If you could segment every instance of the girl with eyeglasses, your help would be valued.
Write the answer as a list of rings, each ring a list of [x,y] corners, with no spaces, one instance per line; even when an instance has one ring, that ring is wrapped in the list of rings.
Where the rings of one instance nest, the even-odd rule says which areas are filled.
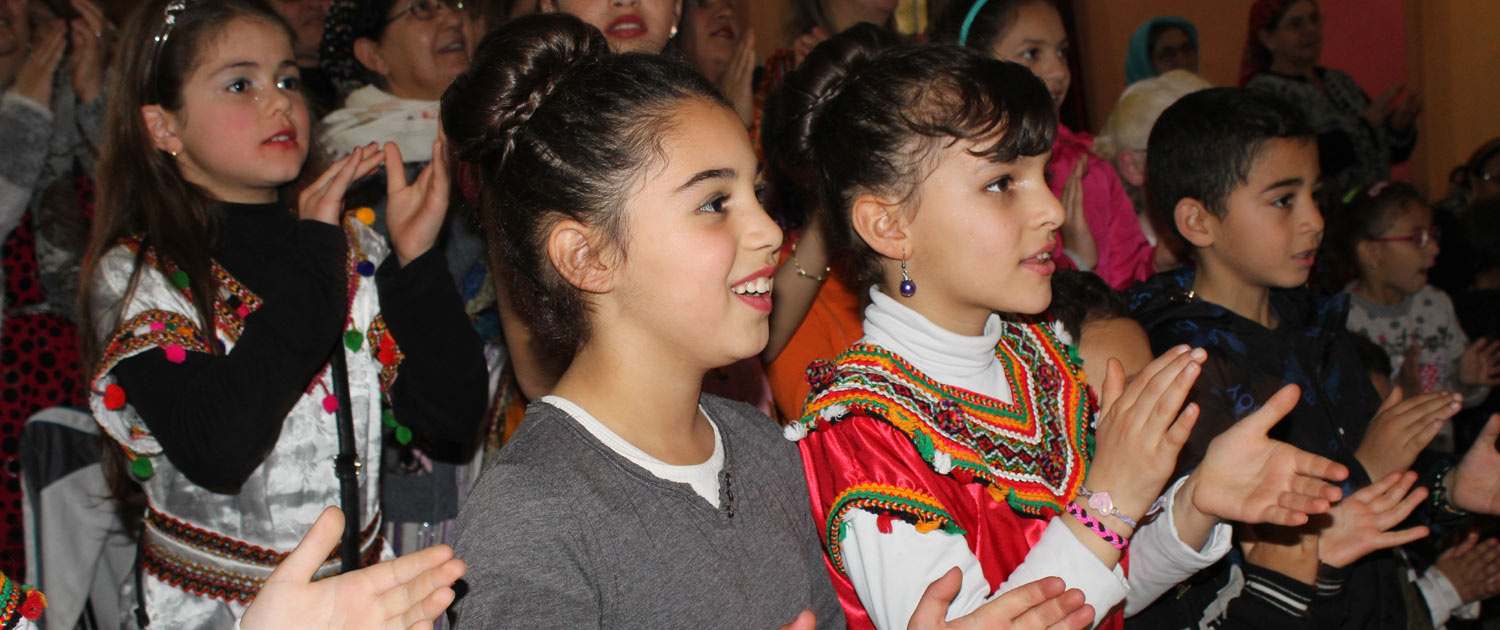
[[[1439,250],[1440,229],[1433,224],[1433,211],[1414,186],[1396,181],[1351,189],[1340,200],[1330,223],[1330,239],[1336,253],[1351,269],[1355,279],[1345,288],[1352,299],[1347,328],[1370,337],[1389,354],[1396,383],[1408,395],[1438,391],[1454,391],[1463,395],[1465,406],[1473,406],[1486,398],[1489,387],[1500,383],[1500,342],[1483,338],[1471,344],[1458,322],[1450,296],[1427,281]],[[1439,445],[1452,438],[1451,426],[1436,438]]]
[[[486,376],[480,348],[433,243],[448,207],[446,165],[440,156],[410,184],[400,174],[401,153],[394,145],[361,147],[323,172],[306,168],[312,140],[293,47],[293,31],[261,0],[156,0],[143,4],[129,21],[111,100],[100,167],[100,200],[86,257],[82,311],[91,411],[112,443],[105,456],[124,467],[113,477],[121,494],[133,481],[145,496],[140,554],[130,602],[133,626],[229,629],[325,507],[338,504],[348,517],[342,550],[313,571],[321,578],[390,556],[382,535],[379,452],[383,423],[455,442],[472,436],[484,411]],[[346,216],[343,198],[351,180],[387,166],[389,242],[358,217]]]

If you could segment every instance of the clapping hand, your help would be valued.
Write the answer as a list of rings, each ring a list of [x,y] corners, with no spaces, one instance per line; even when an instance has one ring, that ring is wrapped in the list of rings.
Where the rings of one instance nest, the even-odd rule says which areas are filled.
[[[343,529],[343,515],[338,509],[330,507],[323,512],[302,541],[269,577],[241,620],[242,630],[273,630],[283,628],[310,628],[374,630],[431,629],[432,623],[455,598],[451,586],[467,571],[464,562],[453,557],[452,548],[440,545],[348,573],[312,582],[316,572],[339,542]]]
[[[1461,384],[1472,387],[1500,385],[1500,341],[1484,338],[1476,342],[1465,351],[1459,360],[1459,380]]]
[[[962,581],[962,573],[955,567],[929,585],[923,594],[908,624],[908,630],[1083,630],[1094,622],[1094,608],[1086,603],[1083,593],[1076,589],[1068,590],[1061,578],[1049,577],[1014,588],[985,603],[967,615],[953,620],[945,620],[950,605],[959,592]]]
[[[1341,568],[1376,550],[1398,546],[1426,537],[1429,533],[1426,526],[1418,526],[1394,531],[1390,529],[1401,523],[1428,495],[1427,488],[1411,489],[1417,478],[1416,472],[1397,472],[1389,474],[1374,483],[1351,494],[1328,511],[1327,525],[1320,531],[1319,556],[1321,561],[1331,566]]]
[[[387,188],[386,219],[392,244],[399,262],[403,266],[424,253],[432,247],[441,229],[448,209],[450,184],[446,164],[444,141],[441,137],[433,144],[432,159],[413,183],[407,183],[399,148],[393,143],[387,143],[384,148]]]

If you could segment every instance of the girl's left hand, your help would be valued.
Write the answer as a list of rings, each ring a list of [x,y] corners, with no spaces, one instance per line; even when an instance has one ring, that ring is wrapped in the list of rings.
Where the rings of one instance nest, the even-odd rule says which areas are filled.
[[[439,139],[433,143],[432,159],[415,181],[408,185],[399,149],[394,143],[387,143],[384,148],[387,188],[386,219],[391,241],[399,263],[403,266],[425,253],[432,247],[441,229],[448,209],[450,186],[445,157],[445,143],[441,133]]]
[[[719,82],[718,88],[730,101],[743,123],[748,127],[753,123],[754,107],[754,91],[753,78],[756,65],[755,42],[755,34],[753,29],[747,29],[736,44],[728,67]]]
[[[1274,395],[1258,410],[1242,419],[1211,441],[1198,468],[1189,479],[1191,505],[1205,514],[1224,520],[1248,523],[1269,523],[1286,526],[1302,525],[1308,521],[1308,515],[1326,512],[1340,497],[1340,489],[1324,480],[1340,481],[1347,477],[1348,469],[1337,463],[1268,437],[1267,433],[1295,407],[1301,391],[1296,385],[1288,385]]]
[[[1500,341],[1486,338],[1482,338],[1469,347],[1460,358],[1459,380],[1462,385],[1473,387],[1500,385]]]
[[[1500,437],[1500,413],[1491,416],[1474,443],[1458,465],[1444,481],[1449,491],[1448,497],[1453,506],[1466,511],[1493,515],[1500,514],[1500,454],[1496,448],[1496,439]]]
[[[110,55],[108,40],[113,34],[113,28],[108,22],[101,9],[92,0],[71,0],[70,4],[81,16],[69,21],[71,52],[69,63],[69,72],[72,85],[79,103],[91,103],[102,92],[105,73]]]
[[[1417,478],[1417,473],[1406,471],[1392,473],[1343,499],[1329,511],[1329,524],[1321,530],[1318,553],[1322,562],[1336,568],[1345,567],[1373,551],[1399,546],[1426,537],[1429,532],[1427,526],[1417,526],[1401,530],[1390,530],[1402,522],[1429,494],[1425,487],[1412,488]]]

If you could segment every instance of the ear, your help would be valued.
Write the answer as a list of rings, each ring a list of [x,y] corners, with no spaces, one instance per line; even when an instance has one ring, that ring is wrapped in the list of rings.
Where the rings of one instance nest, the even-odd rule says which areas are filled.
[[[550,261],[564,279],[582,291],[593,293],[606,293],[611,287],[612,272],[596,246],[597,239],[594,230],[583,224],[572,220],[564,220],[554,225],[546,241],[546,248]]]
[[[1131,149],[1122,149],[1119,154],[1117,160],[1119,170],[1122,177],[1126,182],[1138,188],[1144,186],[1146,175],[1146,163],[1144,155]]]
[[[1190,198],[1182,198],[1174,209],[1174,221],[1177,229],[1190,244],[1196,247],[1207,247],[1212,245],[1215,239],[1219,224],[1219,220],[1201,201]]]
[[[864,193],[856,198],[851,209],[851,223],[857,234],[873,249],[882,256],[896,260],[907,258],[911,254],[912,244],[907,229],[909,222],[900,204],[871,193]]]
[[[358,62],[368,70],[383,76],[389,74],[389,66],[380,54],[378,43],[368,38],[358,38],[354,43],[354,53]]]
[[[147,105],[140,108],[147,129],[155,148],[173,155],[182,150],[182,142],[178,135],[178,123],[175,117],[158,105]]]
[[[1356,246],[1355,253],[1359,267],[1363,269],[1372,264],[1378,265],[1381,260],[1384,249],[1377,245],[1380,244],[1367,240],[1360,240]]]

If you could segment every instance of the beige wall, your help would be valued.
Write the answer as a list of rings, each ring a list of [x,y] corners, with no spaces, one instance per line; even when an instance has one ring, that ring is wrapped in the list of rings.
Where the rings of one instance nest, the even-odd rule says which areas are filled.
[[[1500,3],[1493,0],[1408,0],[1407,15],[1410,48],[1420,52],[1412,56],[1414,87],[1421,90],[1426,108],[1420,120],[1422,139],[1413,160],[1413,179],[1424,186],[1431,197],[1441,197],[1446,190],[1446,177],[1451,168],[1461,163],[1481,143],[1500,134],[1500,46],[1495,25],[1500,23]]]

